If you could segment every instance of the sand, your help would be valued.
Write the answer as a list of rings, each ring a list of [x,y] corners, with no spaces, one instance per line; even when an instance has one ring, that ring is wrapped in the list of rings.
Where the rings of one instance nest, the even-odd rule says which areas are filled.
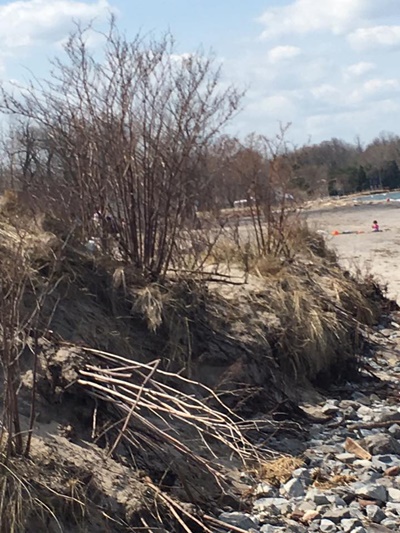
[[[395,202],[370,205],[344,206],[330,207],[321,209],[315,208],[305,213],[310,226],[315,229],[327,232],[326,238],[328,242],[336,251],[343,266],[353,272],[359,271],[363,274],[372,274],[382,283],[387,285],[389,296],[400,302],[400,203]],[[331,236],[333,230],[344,231],[361,231],[365,233]],[[372,232],[371,228],[373,220],[377,220],[382,231],[378,233]]]

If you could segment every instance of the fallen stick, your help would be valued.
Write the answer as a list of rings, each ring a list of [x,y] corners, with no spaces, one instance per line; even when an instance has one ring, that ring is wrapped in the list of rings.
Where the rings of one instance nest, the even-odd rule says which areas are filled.
[[[365,423],[353,424],[349,426],[347,426],[347,429],[351,430],[364,429],[385,428],[389,427],[396,424],[400,426],[400,419],[395,420],[378,422],[373,422]]]

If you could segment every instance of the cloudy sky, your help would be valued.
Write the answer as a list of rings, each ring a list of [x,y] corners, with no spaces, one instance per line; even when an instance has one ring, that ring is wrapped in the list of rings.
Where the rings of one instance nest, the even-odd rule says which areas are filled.
[[[335,136],[353,142],[358,134],[365,143],[383,131],[400,133],[400,0],[96,0],[0,0],[0,78],[27,81],[31,71],[38,76],[45,76],[49,58],[59,53],[63,41],[73,25],[73,20],[94,21],[100,29],[112,11],[116,14],[119,26],[132,36],[138,32],[171,30],[176,39],[179,54],[193,51],[201,44],[205,50],[213,49],[224,65],[225,80],[247,88],[244,109],[231,126],[231,131],[242,136],[252,131],[272,135],[277,131],[279,122],[291,122],[290,137],[295,143],[318,142]],[[94,38],[92,46],[98,46]]]

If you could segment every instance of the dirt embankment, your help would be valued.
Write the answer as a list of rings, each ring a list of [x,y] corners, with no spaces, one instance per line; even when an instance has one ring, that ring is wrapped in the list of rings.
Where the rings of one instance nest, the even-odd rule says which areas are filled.
[[[201,530],[201,524],[215,524],[215,510],[224,508],[245,509],[250,493],[240,474],[257,469],[272,452],[267,443],[272,433],[293,431],[292,418],[306,416],[296,405],[301,400],[314,400],[326,383],[357,375],[359,354],[367,348],[365,329],[379,320],[385,303],[377,286],[372,281],[360,283],[344,275],[319,238],[310,236],[309,247],[291,262],[267,262],[248,275],[245,283],[237,277],[213,276],[213,281],[175,278],[164,284],[144,283],[133,270],[90,254],[71,239],[66,243],[48,222],[19,220],[17,230],[3,214],[0,221],[0,244],[4,255],[23,243],[30,273],[21,311],[29,314],[42,287],[52,281],[41,308],[40,323],[41,336],[29,335],[19,360],[21,380],[18,397],[22,431],[27,431],[32,414],[32,393],[36,401],[33,439],[30,459],[15,459],[1,465],[8,504],[0,510],[11,531],[138,531]]]

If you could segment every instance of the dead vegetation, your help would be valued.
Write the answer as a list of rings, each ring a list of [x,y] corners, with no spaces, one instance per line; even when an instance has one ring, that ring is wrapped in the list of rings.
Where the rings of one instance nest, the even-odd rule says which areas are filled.
[[[233,88],[219,91],[220,73],[210,58],[196,56],[174,60],[172,39],[127,41],[112,24],[106,40],[105,62],[96,62],[85,42],[85,31],[79,28],[66,44],[67,64],[56,60],[54,77],[19,94],[2,93],[2,109],[21,120],[4,156],[10,166],[2,169],[15,189],[2,196],[0,207],[0,329],[2,417],[0,519],[10,532],[23,533],[45,530],[50,532],[211,531],[225,527],[215,517],[216,508],[246,509],[246,487],[240,480],[240,472],[259,472],[273,483],[282,483],[299,462],[289,456],[272,461],[269,438],[280,431],[298,431],[290,421],[303,392],[357,374],[359,353],[365,348],[368,326],[379,320],[383,298],[374,280],[357,281],[342,272],[322,239],[301,224],[288,192],[294,172],[283,128],[275,140],[253,135],[231,155],[218,133],[236,111],[241,95]],[[247,217],[227,218],[218,202],[210,206],[211,186],[200,179],[208,165],[221,172],[226,162],[247,187]],[[207,216],[196,213],[200,204],[208,205]]]
[[[292,476],[292,472],[304,464],[303,460],[299,458],[286,456],[282,456],[282,457],[262,463],[260,471],[260,478],[273,486],[279,486],[287,482]]]
[[[238,253],[223,272],[222,257],[216,270],[208,264],[202,276],[173,272],[165,282],[145,280],[134,268],[108,256],[90,254],[73,233],[66,234],[41,216],[35,220],[23,214],[23,209],[5,202],[0,218],[0,241],[5,257],[14,257],[12,263],[3,263],[2,282],[18,280],[18,299],[10,292],[1,305],[4,314],[10,301],[18,311],[17,336],[11,337],[15,351],[15,396],[19,418],[17,426],[6,423],[5,444],[11,435],[12,445],[4,448],[3,520],[11,530],[29,532],[29,523],[55,531],[132,531],[135,527],[198,530],[218,525],[212,515],[216,505],[244,506],[246,490],[232,474],[232,470],[253,471],[262,464],[262,478],[280,484],[300,462],[288,456],[272,462],[268,442],[269,436],[290,426],[268,414],[278,404],[295,405],[302,387],[322,386],[324,380],[338,379],[357,369],[357,355],[363,346],[365,328],[379,318],[380,297],[371,302],[368,283],[360,285],[342,273],[319,240],[305,243],[288,262],[287,257],[267,256],[257,258],[270,267],[244,269]],[[120,486],[109,473],[122,468],[125,482]],[[23,276],[10,277],[22,258],[24,263]],[[119,486],[118,495],[109,488],[115,483]],[[255,437],[263,440],[263,446],[255,446]],[[31,502],[22,509],[20,501]],[[200,507],[208,518],[201,519]],[[29,458],[18,457],[23,450]]]

